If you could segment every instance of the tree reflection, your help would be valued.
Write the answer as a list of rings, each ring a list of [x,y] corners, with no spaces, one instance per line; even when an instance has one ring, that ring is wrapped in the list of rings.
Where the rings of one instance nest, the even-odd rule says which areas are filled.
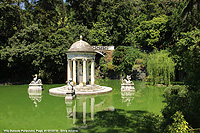
[[[77,123],[76,127],[74,127],[74,129],[78,129],[81,132],[86,132],[84,131],[91,132],[142,132],[141,122],[143,117],[143,115],[147,113],[146,111],[127,111],[119,109],[115,109],[114,111],[101,111],[96,113],[94,117],[95,117],[94,121],[91,121],[91,120],[87,122],[87,126],[84,127],[80,124],[82,123]],[[88,113],[87,115],[89,115]]]

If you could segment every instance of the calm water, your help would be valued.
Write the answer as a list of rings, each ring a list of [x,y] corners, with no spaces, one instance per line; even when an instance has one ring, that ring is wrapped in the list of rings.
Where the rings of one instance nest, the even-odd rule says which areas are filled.
[[[113,91],[107,94],[84,96],[77,96],[75,100],[71,101],[65,102],[64,97],[58,97],[52,96],[48,94],[48,90],[53,87],[62,86],[61,84],[53,85],[43,85],[44,90],[42,94],[38,93],[33,94],[33,93],[29,95],[27,91],[29,85],[0,86],[0,132],[6,129],[19,130],[25,129],[26,130],[32,130],[36,131],[36,129],[43,131],[48,130],[52,130],[57,129],[58,131],[66,129],[68,130],[77,129],[73,131],[95,131],[104,132],[104,130],[99,130],[99,128],[108,127],[107,123],[112,127],[118,125],[119,128],[120,126],[119,122],[123,123],[126,117],[133,119],[134,116],[146,113],[147,112],[152,112],[156,114],[161,114],[161,110],[165,104],[162,103],[163,99],[162,96],[164,89],[163,87],[146,86],[144,82],[135,82],[136,93],[121,93],[120,88],[121,80],[102,80],[97,82],[96,84],[113,87]],[[98,130],[94,129],[98,127]]]

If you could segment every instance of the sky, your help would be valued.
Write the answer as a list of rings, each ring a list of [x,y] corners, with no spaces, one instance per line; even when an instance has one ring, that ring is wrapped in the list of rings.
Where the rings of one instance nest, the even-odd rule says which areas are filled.
[[[25,7],[24,3],[22,2],[20,5],[21,9],[26,9],[23,7]],[[66,1],[67,0],[63,0],[64,4]],[[28,1],[31,2],[31,0]],[[39,0],[35,0],[37,1]]]

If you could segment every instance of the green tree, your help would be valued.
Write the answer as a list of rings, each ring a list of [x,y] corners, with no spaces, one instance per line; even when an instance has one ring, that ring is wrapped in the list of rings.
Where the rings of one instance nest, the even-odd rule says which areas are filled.
[[[126,35],[133,29],[132,25],[133,19],[132,13],[133,15],[132,7],[132,3],[128,1],[118,1],[111,0],[107,1],[104,1],[98,6],[99,14],[97,18],[97,25],[102,25],[101,28],[103,31],[105,26],[106,30],[106,36],[107,34],[106,40],[108,40],[107,44],[115,46],[123,45],[128,46],[132,45],[131,44],[129,41],[125,41]],[[96,30],[96,27],[94,27],[94,30]],[[100,35],[101,37],[101,34]]]
[[[112,41],[111,35],[112,37],[112,35],[110,31],[112,28],[112,26],[107,24],[108,23],[104,23],[96,22],[93,26],[93,27],[90,31],[91,44],[95,44],[101,46],[108,46],[113,44]]]
[[[34,24],[18,32],[12,37],[9,39],[8,46],[0,51],[2,61],[9,66],[9,73],[12,74],[12,80],[18,80],[27,79],[27,77],[31,77],[32,74],[36,73],[40,73],[40,75],[43,75],[43,81],[46,81],[60,83],[58,82],[64,83],[66,79],[66,53],[69,48],[73,43],[79,39],[79,35],[87,36],[89,32],[87,28],[81,25],[71,25],[66,28],[62,28],[51,34],[48,38],[44,40],[40,36],[42,32],[39,28],[38,25]],[[85,37],[84,40],[88,40]],[[18,75],[21,75],[19,79]]]
[[[162,48],[166,47],[165,44],[167,28],[166,26],[168,19],[169,18],[165,15],[157,17],[155,17],[151,20],[147,21],[141,21],[139,25],[135,28],[133,37],[134,37],[137,44],[145,49],[149,49],[152,50],[154,48]]]
[[[114,52],[113,55],[113,65],[115,65],[115,67],[116,71],[120,74],[123,74],[124,76],[128,74],[129,74],[129,75],[133,73],[134,66],[135,67],[143,67],[147,66],[145,64],[145,60],[143,60],[143,58],[145,54],[143,53],[139,50],[137,48],[125,46],[118,46]]]
[[[187,93],[188,91],[186,86],[174,85],[176,86],[172,86],[168,87],[164,90],[164,94],[163,95],[165,99],[164,98],[164,103],[166,103],[167,104],[163,110],[162,111],[163,117],[164,115],[164,120],[163,127],[167,129],[166,127],[170,125],[172,125],[172,124],[174,121],[172,116],[179,110],[179,111],[183,111],[183,109],[185,109],[184,114],[185,116],[185,111],[189,110],[187,109],[189,108],[184,108],[189,104],[185,101],[187,101]]]
[[[66,6],[68,10],[68,12],[72,13],[71,19],[75,20],[78,24],[82,24],[88,27],[89,28],[91,28],[93,24],[93,23],[97,21],[97,16],[99,15],[98,6],[101,2],[102,1],[92,0],[80,0],[76,1],[72,0],[66,0],[67,5]]]
[[[179,56],[179,60],[178,61],[182,64],[182,68],[186,73],[187,75],[185,79],[185,83],[191,87],[189,88],[195,91],[198,91],[200,87],[199,83],[200,81],[199,75],[200,73],[198,68],[200,67],[200,38],[199,33],[200,35],[200,30],[196,28],[195,30],[190,31],[186,32],[182,32],[180,37],[177,42],[176,45],[173,50],[174,53]]]
[[[153,18],[158,16],[164,14],[164,11],[162,6],[160,5],[162,5],[160,0],[144,0],[142,4],[141,5],[141,13],[145,14],[147,21],[150,20],[154,19]]]
[[[173,47],[175,43],[176,43],[178,38],[181,36],[181,32],[185,32],[189,31],[194,30],[194,27],[200,28],[199,25],[200,12],[199,11],[199,0],[179,0],[181,1],[177,1],[171,16],[169,17],[168,26],[168,30],[167,34],[169,35],[169,42]]]
[[[141,118],[141,120],[139,120],[138,125],[139,125],[139,129],[138,132],[143,132],[154,133],[158,133],[162,132],[161,128],[163,120],[163,116],[161,115],[157,115],[153,113],[148,113],[144,114]]]
[[[41,32],[40,38],[42,39],[46,39],[52,34],[50,33],[55,33],[58,27],[59,22],[61,15],[60,17],[56,9],[56,1],[50,0],[39,0],[35,6],[31,13],[33,15],[33,19],[35,24],[38,24],[39,28],[40,28]]]
[[[166,105],[162,111],[164,118],[163,128],[166,128],[167,131],[168,126],[171,126],[171,131],[172,129],[172,127],[174,128],[173,130],[177,130],[173,125],[172,123],[178,124],[182,124],[180,122],[184,119],[180,118],[182,119],[178,119],[183,116],[182,115],[176,120],[178,121],[174,121],[174,119],[173,115],[178,111],[182,112],[183,115],[185,119],[192,128],[198,128],[200,125],[198,121],[199,121],[200,117],[199,113],[200,111],[198,102],[200,97],[200,93],[199,91],[197,92],[189,90],[187,86],[186,86],[174,85],[176,86],[171,86],[166,88],[163,95],[165,99],[164,98],[164,103],[166,103]]]
[[[174,13],[173,12],[177,7],[180,3],[178,2],[180,1],[172,0],[164,0],[160,3],[162,3],[162,5],[164,12],[165,15],[170,16]]]
[[[91,29],[91,31],[90,36],[92,44],[99,45],[112,45],[116,46],[121,45],[129,45],[131,44],[127,41],[123,41],[126,36],[126,35],[133,27],[131,26],[133,17],[132,14],[132,6],[131,2],[127,1],[121,1],[109,0],[103,1],[93,0],[85,1],[87,0],[75,1],[69,0],[68,3],[68,12],[70,12],[69,23],[74,22],[83,25],[88,27],[86,28]]]
[[[31,75],[31,72],[36,72],[39,66],[38,62],[36,61],[39,56],[37,50],[37,44],[39,43],[39,39],[38,39],[41,33],[37,25],[33,25],[29,27],[28,27],[25,29],[21,30],[21,31],[14,34],[13,37],[10,38],[8,42],[8,46],[4,49],[1,50],[1,60],[6,60],[8,64],[6,65],[10,68],[8,74],[12,74],[12,76],[10,76],[11,80],[18,80],[27,79],[28,75]],[[18,75],[21,75],[19,78]]]
[[[113,61],[114,65],[118,66],[117,67],[117,71],[124,75],[128,74],[129,72],[130,69],[131,71],[131,65],[126,62],[125,60],[127,53],[127,47],[123,46],[118,46],[115,50],[113,54]]]
[[[181,113],[183,112],[177,111],[172,117],[172,119],[175,121],[172,123],[173,124],[169,126],[168,129],[169,132],[182,133],[188,133],[190,130],[188,123],[184,118],[183,114]]]
[[[147,63],[147,70],[149,74],[150,77],[150,81],[154,84],[162,83],[168,85],[169,85],[172,79],[174,78],[175,64],[172,58],[172,57],[169,56],[170,54],[171,53],[166,50],[163,50],[159,51],[154,52],[156,53],[151,53],[149,56]]]
[[[0,19],[1,17],[0,22],[0,48],[1,50],[1,46],[6,46],[8,41],[8,37],[9,38],[14,35],[15,32],[19,31],[21,27],[20,22],[20,10],[21,10],[19,6],[13,3],[17,2],[15,1],[9,1],[3,0],[5,1],[0,2]]]
[[[184,22],[186,19],[190,20],[191,23],[194,27],[194,25],[197,26],[199,25],[199,22],[198,21],[200,17],[200,12],[199,14],[200,10],[200,0],[187,0],[189,1],[184,1],[185,3],[185,7],[184,7],[182,12],[181,15],[183,19]]]

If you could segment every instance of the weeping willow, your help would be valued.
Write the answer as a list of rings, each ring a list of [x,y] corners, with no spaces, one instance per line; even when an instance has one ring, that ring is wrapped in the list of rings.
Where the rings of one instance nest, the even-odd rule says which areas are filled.
[[[158,83],[169,85],[171,80],[172,79],[174,78],[175,64],[172,58],[170,57],[169,56],[170,53],[166,50],[161,50],[163,51],[157,51],[154,53],[149,55],[149,59],[147,63],[147,70],[149,74],[150,80],[153,84],[160,84]]]

